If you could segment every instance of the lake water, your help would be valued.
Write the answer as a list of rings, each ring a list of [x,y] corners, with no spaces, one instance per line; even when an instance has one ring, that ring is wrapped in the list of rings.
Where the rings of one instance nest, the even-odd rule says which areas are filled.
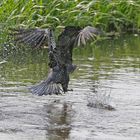
[[[10,52],[12,55],[7,59],[1,59],[0,66],[0,140],[139,140],[140,138],[140,38],[137,36],[123,36],[114,40],[102,41],[95,46],[93,45],[83,48],[76,48],[74,51],[74,63],[78,65],[77,69],[71,76],[69,88],[74,90],[62,95],[40,96],[32,95],[26,88],[42,80],[47,76],[48,69],[47,49],[38,52],[34,50],[32,53],[16,52]],[[115,109],[111,110],[100,106],[88,106],[89,102],[94,104],[98,100],[102,102],[106,99],[106,104],[110,105]],[[4,51],[4,57],[7,57],[7,53]]]

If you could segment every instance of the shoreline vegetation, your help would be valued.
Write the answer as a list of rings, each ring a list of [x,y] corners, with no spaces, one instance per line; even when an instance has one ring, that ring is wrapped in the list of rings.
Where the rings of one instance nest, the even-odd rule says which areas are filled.
[[[83,27],[89,25],[96,27],[105,32],[109,36],[117,36],[126,33],[140,33],[140,0],[125,0],[127,1],[121,0],[59,0],[61,1],[55,0],[28,0],[30,1],[24,0],[2,0],[0,3],[0,49],[2,49],[6,39],[7,41],[9,28],[17,28],[21,27],[26,28],[36,28],[34,27],[44,28],[51,27],[55,29],[58,34],[62,28],[69,25],[79,26]]]
[[[28,0],[30,1],[24,0],[3,0],[0,4],[0,22],[1,26],[10,27],[15,27],[19,26],[28,27],[40,27],[45,28],[50,26],[55,28],[57,27],[58,28],[62,26],[72,25],[79,26],[91,25],[99,28],[105,30],[103,31],[109,32],[113,31],[121,33],[121,32],[136,31],[138,32],[140,27],[140,1],[138,0],[98,0],[92,1],[94,0],[73,0],[75,1],[69,0],[59,0],[61,1],[55,0]]]

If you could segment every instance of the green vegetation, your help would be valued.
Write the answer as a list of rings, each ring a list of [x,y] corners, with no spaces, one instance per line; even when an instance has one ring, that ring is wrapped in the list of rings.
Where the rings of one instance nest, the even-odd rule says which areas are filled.
[[[138,0],[83,0],[31,0],[2,0],[2,2],[0,2],[0,21],[1,26],[6,27],[24,26],[28,27],[28,26],[32,27],[36,26],[37,27],[46,27],[51,26],[56,27],[70,25],[77,25],[84,26],[88,24],[96,26],[101,28],[105,31],[109,32],[113,30],[113,31],[122,32],[130,30],[139,30],[140,26],[140,1]]]
[[[97,27],[106,32],[115,33],[119,34],[123,32],[139,32],[140,26],[140,0],[1,0],[0,5],[0,48],[5,48],[4,43],[7,38],[7,32],[9,28],[13,28],[21,26],[25,28],[32,27],[38,27],[45,28],[50,26],[56,28],[58,33],[60,28],[61,27],[71,25],[81,26],[90,25]],[[6,41],[6,44],[11,44],[9,43]],[[10,48],[15,47],[11,45]]]

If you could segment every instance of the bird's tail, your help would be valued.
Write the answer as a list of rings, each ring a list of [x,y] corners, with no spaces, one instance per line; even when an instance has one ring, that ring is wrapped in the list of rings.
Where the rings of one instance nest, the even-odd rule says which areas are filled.
[[[46,81],[44,81],[42,82],[37,85],[35,85],[31,87],[29,87],[29,89],[32,93],[40,96],[45,95],[49,95],[56,94],[57,95],[62,93],[62,89],[61,89],[59,84],[53,83],[49,83]]]

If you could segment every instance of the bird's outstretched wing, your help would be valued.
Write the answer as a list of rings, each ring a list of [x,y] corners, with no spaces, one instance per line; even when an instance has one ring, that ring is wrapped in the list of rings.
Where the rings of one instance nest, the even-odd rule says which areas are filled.
[[[65,66],[62,66],[62,64],[59,58],[59,55],[58,50],[60,49],[56,49],[56,46],[54,34],[53,30],[49,28],[50,29],[14,29],[12,35],[14,36],[15,40],[15,42],[24,44],[30,46],[34,48],[42,47],[47,41],[48,47],[49,66],[51,68],[47,78],[43,81],[38,84],[31,87],[29,87],[29,89],[33,94],[40,95],[59,94],[63,91],[64,92],[68,91],[67,90],[68,83],[69,79],[69,74],[68,76],[67,70]]]
[[[34,29],[11,29],[11,31],[10,35],[14,37],[14,41],[19,44],[23,44],[33,47],[31,48],[36,48],[45,47],[43,46],[47,45],[48,41],[48,37],[50,29],[49,28],[47,29],[41,29],[38,28]]]
[[[86,26],[86,27],[80,30],[78,35],[75,41],[75,45],[78,46],[86,45],[87,42],[91,40],[95,40],[97,36],[102,34],[102,32],[98,29],[94,27],[90,26]]]
[[[86,45],[88,41],[93,40],[95,40],[96,36],[100,35],[101,33],[101,31],[100,30],[96,28],[91,26],[87,26],[84,28],[82,28],[78,26],[77,27],[75,26],[69,26],[65,27],[64,31],[59,35],[58,40],[58,46],[61,51],[61,57],[65,63],[66,64],[72,64],[72,54],[73,48],[77,46],[81,46]]]

